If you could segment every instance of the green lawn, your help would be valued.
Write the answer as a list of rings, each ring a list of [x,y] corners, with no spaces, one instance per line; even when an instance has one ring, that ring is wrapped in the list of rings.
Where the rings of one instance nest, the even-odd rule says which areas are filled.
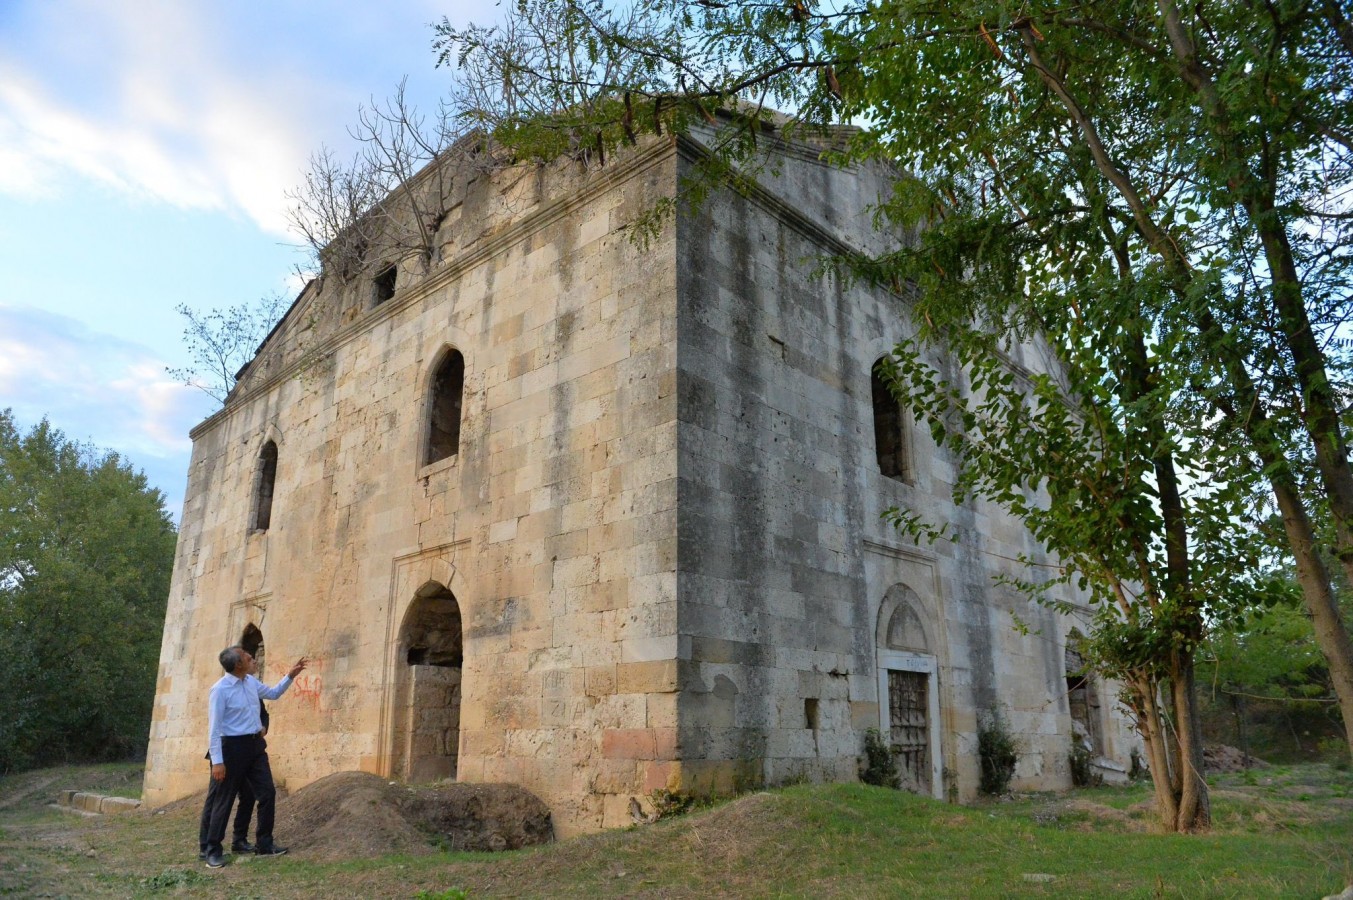
[[[126,896],[311,898],[316,897],[450,897],[455,887],[471,896],[613,897],[1322,897],[1353,883],[1353,775],[1320,765],[1301,765],[1212,779],[1216,829],[1208,835],[1177,836],[1153,833],[1147,787],[1102,788],[1058,796],[1040,795],[975,807],[958,807],[864,785],[801,786],[751,795],[656,825],[596,835],[540,848],[496,855],[438,854],[322,863],[295,856],[266,860],[246,858],[210,872],[196,860],[196,802],[118,817],[82,818],[46,806],[62,787],[117,793],[140,776],[131,766],[48,770],[0,780],[0,895],[44,897]]]

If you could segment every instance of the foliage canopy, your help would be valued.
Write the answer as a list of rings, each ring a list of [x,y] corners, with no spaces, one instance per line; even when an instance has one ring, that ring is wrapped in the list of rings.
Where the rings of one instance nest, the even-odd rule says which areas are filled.
[[[0,639],[5,649],[0,655],[0,772],[59,761],[125,758],[141,748],[148,732],[176,534],[162,495],[115,453],[102,454],[67,439],[44,420],[24,435],[17,430],[10,410],[0,411]]]

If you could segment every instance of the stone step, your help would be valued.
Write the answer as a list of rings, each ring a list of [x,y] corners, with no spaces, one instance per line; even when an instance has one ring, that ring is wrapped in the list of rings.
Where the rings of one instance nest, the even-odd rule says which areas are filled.
[[[62,790],[57,797],[57,806],[91,814],[117,814],[139,809],[141,800],[70,790]]]

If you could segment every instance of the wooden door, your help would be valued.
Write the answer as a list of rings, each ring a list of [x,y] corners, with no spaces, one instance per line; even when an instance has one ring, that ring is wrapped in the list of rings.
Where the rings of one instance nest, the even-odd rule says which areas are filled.
[[[930,754],[928,674],[923,672],[888,670],[888,691],[890,735],[890,746],[897,763],[903,789],[926,796],[932,793],[932,779]]]

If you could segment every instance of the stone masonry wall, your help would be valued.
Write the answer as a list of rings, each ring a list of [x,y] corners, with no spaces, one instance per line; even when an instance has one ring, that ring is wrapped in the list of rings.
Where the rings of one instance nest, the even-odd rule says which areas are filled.
[[[920,649],[937,659],[943,776],[936,795],[969,799],[977,789],[976,735],[980,718],[999,712],[1023,747],[1015,785],[1047,789],[1067,786],[1070,731],[1060,636],[1069,626],[1053,613],[993,584],[995,574],[1017,574],[1012,560],[1023,552],[1041,558],[1022,525],[986,503],[953,504],[954,464],[921,427],[907,429],[913,471],[905,482],[881,475],[875,455],[870,383],[871,365],[911,329],[904,300],[862,285],[848,287],[814,270],[824,255],[842,247],[879,246],[866,209],[887,188],[891,172],[835,170],[792,148],[751,194],[721,193],[678,227],[679,619],[684,657],[678,745],[689,787],[705,792],[796,780],[848,780],[855,777],[865,728],[880,726],[878,652],[887,618],[902,602],[915,612]],[[962,540],[918,548],[882,521],[888,508],[916,509],[957,528]],[[1047,365],[1029,352],[1011,364]]]
[[[420,589],[435,582],[453,592],[465,627],[458,765],[461,780],[518,783],[549,801],[561,833],[623,823],[628,797],[666,775],[648,771],[675,733],[675,284],[673,240],[642,251],[620,229],[675,181],[671,148],[657,144],[597,174],[563,163],[545,177],[510,171],[471,183],[444,233],[444,261],[427,275],[401,269],[395,297],[375,308],[361,306],[368,286],[327,283],[309,292],[264,349],[226,408],[197,429],[165,633],[147,766],[146,801],[157,805],[204,788],[207,690],[221,674],[215,655],[251,620],[264,630],[269,683],[303,653],[315,662],[273,709],[270,749],[277,778],[292,789],[335,771],[357,769],[390,775],[399,718],[394,689],[405,663],[395,649],[403,616]],[[430,372],[448,345],[465,356],[465,384],[460,453],[442,463],[420,466]],[[279,449],[270,529],[250,531],[259,453],[267,439]],[[514,191],[515,203],[493,202]]]

